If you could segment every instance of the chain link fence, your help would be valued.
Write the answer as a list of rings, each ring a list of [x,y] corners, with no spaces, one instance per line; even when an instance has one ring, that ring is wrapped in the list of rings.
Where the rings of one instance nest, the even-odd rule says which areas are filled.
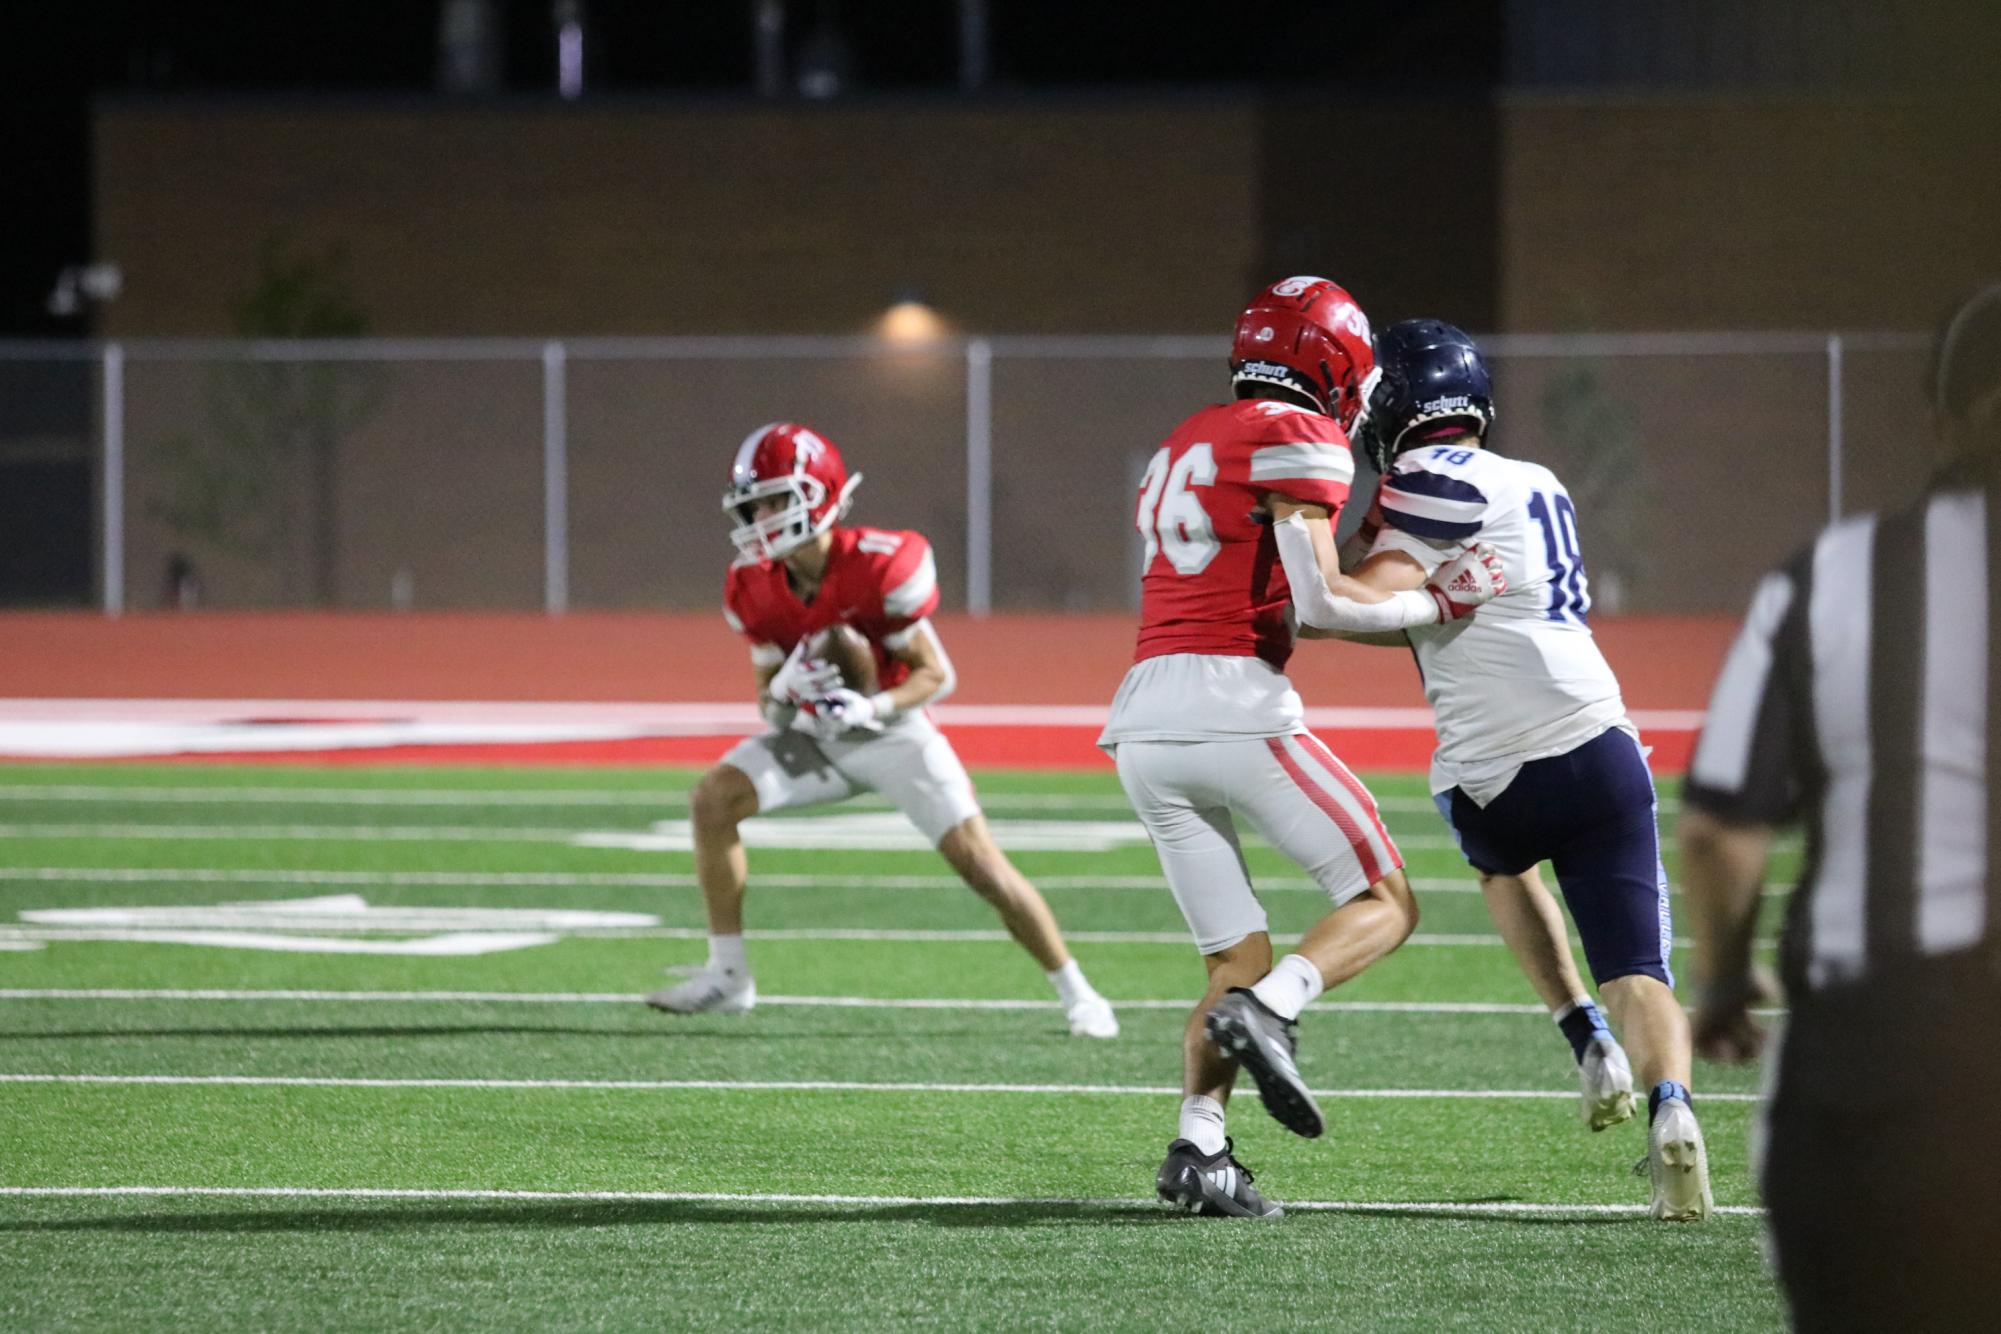
[[[1135,603],[1140,543],[1131,528],[1133,494],[1149,454],[1188,411],[1227,394],[1221,339],[991,337],[898,347],[870,338],[250,342],[164,341],[0,348],[0,477],[32,480],[43,465],[91,488],[99,604],[108,612],[169,606],[312,608],[701,608],[715,602],[729,551],[718,500],[737,441],[768,419],[805,420],[839,443],[862,484],[854,521],[924,531],[936,547],[946,605],[974,610],[1111,610]],[[1604,611],[1738,611],[1756,577],[1830,517],[1909,498],[1930,466],[1920,337],[1891,334],[1498,336],[1486,340],[1500,409],[1493,446],[1553,467],[1576,496],[1597,605]]]

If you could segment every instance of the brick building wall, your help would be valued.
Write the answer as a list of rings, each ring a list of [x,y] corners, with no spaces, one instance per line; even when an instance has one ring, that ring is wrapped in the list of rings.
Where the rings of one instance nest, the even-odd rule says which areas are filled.
[[[1848,97],[1836,100],[1627,98],[1595,96],[1512,100],[1501,108],[1499,236],[1502,322],[1510,330],[1619,329],[1927,329],[1962,294],[2001,269],[2001,100]]]

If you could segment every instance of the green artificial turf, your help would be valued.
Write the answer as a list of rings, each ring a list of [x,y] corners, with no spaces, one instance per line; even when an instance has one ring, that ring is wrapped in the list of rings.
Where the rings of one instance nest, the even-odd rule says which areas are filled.
[[[1239,1154],[1271,1197],[1310,1206],[1260,1224],[1179,1217],[1149,1203],[1153,1171],[1174,1128],[1180,1028],[1203,975],[1149,849],[1021,853],[1126,1028],[1111,1044],[1068,1038],[1046,982],[932,855],[917,851],[754,850],[750,955],[768,1003],[749,1016],[670,1019],[636,1003],[667,966],[703,956],[689,855],[575,845],[571,837],[686,817],[682,771],[28,766],[0,770],[0,929],[40,910],[212,905],[355,894],[377,907],[559,909],[651,914],[656,922],[464,957],[280,952],[161,941],[53,938],[1,953],[0,1188],[158,1188],[159,1194],[0,1194],[0,1323],[13,1328],[862,1328],[907,1323],[956,1328],[1588,1328],[1662,1318],[1708,1330],[1780,1326],[1755,1214],[1728,1212],[1697,1228],[1573,1208],[1643,1204],[1638,1124],[1591,1135],[1577,1124],[1569,1053],[1500,945],[1419,779],[1371,779],[1421,892],[1420,937],[1304,1017],[1301,1068],[1329,1097],[1330,1135],[1312,1143],[1288,1136],[1246,1095],[1230,1113]],[[1757,1071],[1701,1067],[1695,1080],[1721,1206],[1756,1204],[1745,1158]],[[982,773],[995,819],[1129,819],[1109,774]],[[1303,930],[1323,900],[1269,850],[1250,850],[1276,931]],[[989,1001],[886,1008],[826,1000]]]

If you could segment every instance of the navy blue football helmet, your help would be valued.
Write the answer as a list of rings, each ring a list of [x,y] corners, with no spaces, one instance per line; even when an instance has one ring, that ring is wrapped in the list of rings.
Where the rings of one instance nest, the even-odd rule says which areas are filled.
[[[1424,319],[1399,322],[1381,331],[1375,339],[1376,365],[1381,374],[1370,397],[1361,442],[1379,473],[1387,473],[1398,453],[1417,443],[1410,432],[1427,424],[1455,420],[1464,421],[1475,435],[1483,437],[1495,418],[1490,375],[1473,340],[1459,328],[1439,320]]]

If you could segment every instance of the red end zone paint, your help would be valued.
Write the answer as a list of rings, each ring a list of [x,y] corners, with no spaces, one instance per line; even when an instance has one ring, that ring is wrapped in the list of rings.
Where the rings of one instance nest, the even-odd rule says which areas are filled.
[[[696,613],[574,612],[555,617],[529,613],[239,612],[134,613],[114,619],[90,613],[0,612],[0,698],[49,697],[336,700],[501,700],[599,701],[748,698],[750,673],[743,645],[711,610]],[[959,701],[978,704],[1099,705],[1109,702],[1132,658],[1135,618],[1131,613],[999,614],[980,619],[949,613],[934,618],[960,675]],[[1597,616],[1591,626],[1633,710],[1702,708],[1737,624],[1734,616]],[[1302,646],[1287,671],[1309,706],[1422,707],[1421,686],[1408,653],[1329,641]]]
[[[741,699],[747,711],[750,679],[743,646],[714,613],[581,612],[554,618],[531,613],[205,612],[102,617],[91,613],[0,613],[0,701],[269,701],[268,715],[249,706],[236,721],[365,723],[374,716],[343,714],[341,701],[651,701]],[[1072,713],[1062,718],[980,718],[944,724],[966,762],[974,766],[1103,770],[1110,762],[1095,747],[1096,724],[1074,716],[1078,706],[1102,711],[1131,660],[1134,618],[1128,613],[935,618],[960,674],[957,705],[981,708],[1039,706]],[[1355,770],[1423,772],[1433,744],[1410,655],[1331,641],[1302,647],[1287,670],[1308,705],[1411,711],[1367,728],[1316,723],[1313,729]],[[612,740],[469,741],[347,749],[260,750],[179,756],[189,761],[315,765],[404,764],[708,764],[726,751],[735,738],[711,733]],[[1700,710],[1735,629],[1734,616],[1595,617],[1593,633],[1621,680],[1629,710]],[[1685,768],[1693,737],[1691,727],[1642,727],[1657,773]]]

